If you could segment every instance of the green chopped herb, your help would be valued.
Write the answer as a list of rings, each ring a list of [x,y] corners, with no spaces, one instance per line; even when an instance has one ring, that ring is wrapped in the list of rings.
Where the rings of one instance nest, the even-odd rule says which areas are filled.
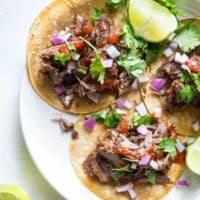
[[[188,85],[185,85],[183,89],[180,93],[180,97],[182,101],[187,103],[191,102],[194,98],[196,94],[196,93],[195,89],[191,86],[187,84]]]
[[[196,88],[197,91],[200,92],[200,74],[198,74],[192,73],[192,75]]]
[[[103,110],[105,111],[99,113],[95,113],[93,116],[97,122],[104,122],[105,119],[107,115],[108,111],[107,110]]]
[[[58,61],[63,65],[65,65],[67,60],[68,62],[71,58],[71,55],[66,54],[62,53],[58,53],[56,54],[55,54],[53,59],[56,61]]]
[[[142,117],[141,116],[140,117],[138,113],[134,113],[134,117],[133,124],[135,126],[146,125],[150,125],[156,122],[155,121],[155,120],[152,116],[148,114]]]
[[[126,165],[125,167],[117,169],[112,169],[113,173],[113,177],[115,181],[119,181],[119,180],[125,173],[126,172],[130,172],[130,164]]]
[[[67,46],[70,51],[75,52],[76,51],[76,47],[71,43],[67,43]]]
[[[87,73],[87,70],[81,68],[77,68],[76,71],[84,75],[88,74]]]
[[[155,181],[157,176],[156,172],[150,170],[146,170],[145,173],[146,178],[147,177],[149,182],[153,184],[155,184]]]
[[[115,9],[119,8],[122,4],[124,0],[106,0],[106,5],[111,8]]]
[[[165,137],[160,141],[159,146],[164,152],[169,153],[169,155],[173,158],[177,155],[176,146],[177,141],[175,139],[165,136],[167,137]]]
[[[107,127],[112,128],[117,127],[120,122],[121,122],[122,118],[119,114],[117,114],[115,110],[114,112],[113,110],[112,115],[109,115],[105,117],[104,121],[104,125]]]
[[[191,74],[188,72],[184,72],[180,74],[179,73],[179,78],[181,82],[185,83],[189,83],[191,80]]]
[[[92,20],[91,18],[92,23],[94,23],[98,20],[99,20],[101,16],[105,11],[105,9],[103,8],[97,7],[99,8],[94,8],[92,12]]]

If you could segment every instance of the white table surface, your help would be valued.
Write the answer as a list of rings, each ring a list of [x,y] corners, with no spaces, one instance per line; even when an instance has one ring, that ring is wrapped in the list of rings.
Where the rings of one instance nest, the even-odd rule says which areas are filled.
[[[29,28],[33,20],[37,15],[51,0],[0,0],[0,89],[1,93],[0,98],[0,169],[0,184],[14,184],[22,186],[30,195],[33,200],[62,200],[62,197],[58,195],[50,185],[46,182],[37,169],[30,157],[24,142],[23,139],[19,119],[19,94],[22,77],[25,71],[25,56],[26,40]]]

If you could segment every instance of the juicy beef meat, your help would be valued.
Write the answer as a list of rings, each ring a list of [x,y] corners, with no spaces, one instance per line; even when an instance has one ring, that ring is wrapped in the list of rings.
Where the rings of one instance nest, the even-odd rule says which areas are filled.
[[[74,35],[75,36],[81,36],[83,34],[83,30],[84,28],[88,23],[89,22],[80,16],[79,15],[75,15],[73,22],[73,26],[72,24],[71,28]]]

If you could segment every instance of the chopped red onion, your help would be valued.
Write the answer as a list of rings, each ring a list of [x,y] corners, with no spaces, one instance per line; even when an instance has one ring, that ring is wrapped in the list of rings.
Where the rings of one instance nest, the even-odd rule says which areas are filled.
[[[98,93],[88,93],[87,95],[89,99],[93,101],[93,102],[97,104],[98,103],[100,98],[100,94]]]
[[[141,134],[142,135],[146,135],[148,132],[148,130],[145,125],[141,125],[137,127],[137,132]]]
[[[154,108],[153,111],[153,116],[156,118],[160,118],[162,115],[162,109],[160,108]]]
[[[60,38],[58,34],[56,34],[51,37],[51,41],[54,45],[63,44],[65,41],[64,40]]]
[[[114,59],[118,57],[119,55],[120,57],[120,53],[114,45],[110,45],[106,47],[105,50],[110,57]]]
[[[153,160],[151,160],[150,162],[150,166],[154,169],[157,170],[159,169],[159,167],[157,162]]]
[[[62,85],[58,85],[54,87],[55,92],[59,95],[65,92],[65,87]]]
[[[145,76],[142,76],[138,78],[138,81],[140,84],[145,83],[149,81],[149,77]]]
[[[174,33],[170,34],[170,36],[168,38],[169,41],[173,40],[173,39],[176,35],[176,33]]]
[[[137,168],[137,164],[136,163],[132,163],[132,165],[130,167],[135,170]]]
[[[63,103],[67,106],[69,106],[72,101],[74,97],[74,95],[72,94],[65,96],[63,101],[65,102]]]
[[[84,124],[85,128],[89,131],[92,131],[94,129],[95,123],[95,119],[93,118],[89,118],[91,119],[87,119]]]
[[[177,42],[174,42],[170,43],[169,47],[174,50],[176,50],[178,48],[179,44]]]
[[[58,121],[63,117],[61,113],[53,113],[51,117],[52,120],[54,121]]]
[[[174,60],[175,62],[180,63],[182,64],[183,62],[182,61],[182,57],[180,53],[178,52],[176,52]]]
[[[166,57],[171,57],[169,56],[173,55],[174,51],[170,48],[168,48],[163,51],[165,52],[163,52]]]
[[[81,55],[77,53],[76,52],[73,56],[73,60],[76,61],[78,61],[80,59]]]
[[[159,92],[164,85],[165,85],[166,81],[166,79],[158,78],[154,79],[154,80],[150,82],[150,85],[153,90],[157,92]]]
[[[118,109],[117,107],[116,112],[116,113],[120,115],[124,115],[128,113],[127,112],[121,109]]]
[[[195,131],[199,131],[200,129],[200,121],[198,120],[197,120],[193,122],[192,125],[192,126]]]
[[[67,33],[62,34],[64,33],[60,34],[62,33],[59,34],[59,38],[66,42],[71,36],[72,34],[68,32],[69,33]]]
[[[183,70],[190,71],[190,70],[188,66],[184,64],[182,64],[181,67]]]
[[[125,108],[130,109],[134,106],[129,102],[131,101],[125,100],[124,105]]]
[[[133,90],[137,90],[139,86],[138,81],[138,79],[135,79],[131,86],[131,87]]]
[[[176,148],[179,153],[183,152],[185,149],[184,143],[183,145],[182,142],[177,139]]]
[[[137,196],[137,195],[133,188],[129,188],[131,189],[128,189],[128,192],[132,200],[136,198]]]
[[[126,192],[133,187],[133,184],[129,183],[125,185],[115,186],[117,187],[115,187],[117,192]]]
[[[101,60],[102,64],[103,64],[104,68],[111,68],[113,65],[113,59],[109,59],[105,60]]]
[[[67,66],[67,73],[70,74],[73,72],[76,67],[77,63],[73,61],[72,61],[68,63]]]
[[[143,156],[142,157],[140,161],[139,160],[139,165],[147,165],[149,163],[151,156],[149,155],[145,155]]]
[[[189,57],[184,53],[182,56],[182,63],[184,63],[189,60]]]
[[[145,103],[141,103],[137,105],[135,109],[136,109],[136,110],[140,116],[144,116],[148,113],[144,104]]]
[[[125,102],[124,101],[122,98],[119,98],[119,100],[118,98],[116,102],[117,106],[117,107],[121,109],[124,105]]]
[[[179,188],[185,188],[189,187],[189,185],[187,181],[182,179],[183,180],[177,180],[176,183],[176,187]]]

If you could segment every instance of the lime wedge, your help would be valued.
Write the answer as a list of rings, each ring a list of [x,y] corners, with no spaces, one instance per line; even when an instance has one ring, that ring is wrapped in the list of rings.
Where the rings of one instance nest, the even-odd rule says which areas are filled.
[[[31,200],[29,195],[21,188],[17,186],[11,185],[0,185],[0,200]]]
[[[172,33],[176,30],[178,24],[177,21],[176,17],[166,8],[162,6],[158,3],[152,0],[130,0],[129,7],[129,20],[134,30],[136,36],[140,37],[146,40],[147,41],[155,43],[160,42],[164,40]]]
[[[200,137],[198,137],[194,143],[187,147],[186,162],[187,165],[190,170],[199,175],[200,175]]]

